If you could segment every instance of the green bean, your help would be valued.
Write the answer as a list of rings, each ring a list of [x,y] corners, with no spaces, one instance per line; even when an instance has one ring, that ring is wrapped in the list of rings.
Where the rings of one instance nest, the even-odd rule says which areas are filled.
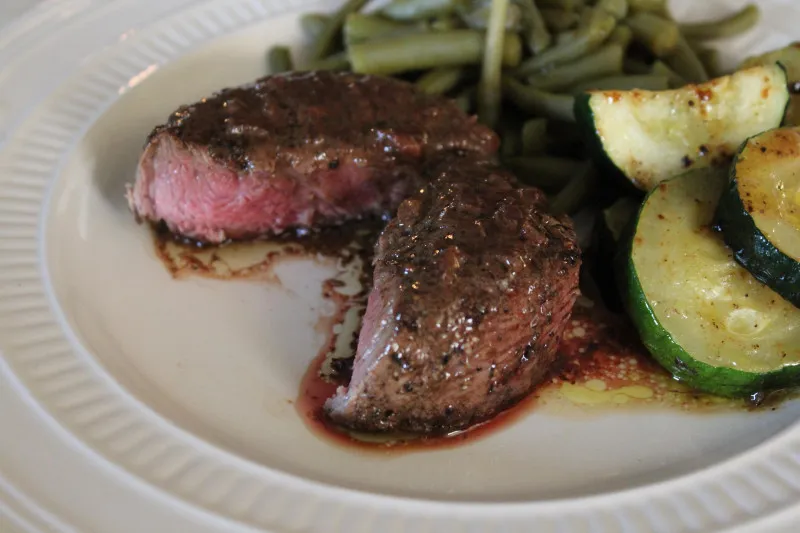
[[[313,44],[310,58],[312,61],[319,60],[331,54],[334,50],[336,46],[338,36],[348,14],[360,11],[369,0],[348,0],[343,6],[330,17],[322,32]]]
[[[677,46],[664,60],[676,73],[689,82],[694,83],[700,83],[708,80],[708,74],[703,65],[685,38],[679,34]]]
[[[571,144],[584,141],[583,129],[574,122],[556,121],[548,122],[548,139],[550,142],[548,145],[548,152],[556,143]]]
[[[626,57],[623,61],[623,71],[627,74],[651,74],[651,66],[645,62],[634,58]]]
[[[468,28],[475,29],[479,29],[484,30],[488,27],[488,23],[493,3],[492,0],[463,0],[457,3],[457,11],[461,19]],[[505,20],[505,28],[509,31],[519,31],[522,26],[523,10],[522,5],[512,4],[508,5]]]
[[[514,127],[513,125],[507,125],[501,128],[501,143],[499,152],[502,159],[506,159],[515,156],[520,152],[522,142],[519,129]]]
[[[611,91],[624,91],[636,89],[654,91],[665,90],[669,88],[669,81],[667,76],[659,75],[623,75],[621,76],[612,76],[600,78],[577,84],[572,88],[572,92],[576,94],[590,90]]]
[[[354,44],[347,47],[354,72],[377,74],[391,74],[413,70],[421,70],[443,66],[453,66],[473,64],[480,64],[483,57],[485,40],[484,32],[463,29],[447,31],[423,33],[411,36],[402,36]],[[503,65],[513,67],[519,63],[522,52],[522,46],[519,37],[514,34],[507,34],[503,42]]]
[[[374,15],[367,15],[359,13],[353,13],[348,16],[343,29],[345,43],[349,45],[371,40],[391,38],[434,31],[449,31],[460,27],[459,21],[453,17],[447,16],[437,18],[429,21],[405,22],[397,21]]]
[[[620,240],[626,227],[631,219],[636,214],[642,202],[634,197],[624,196],[615,201],[612,205],[602,211],[603,220],[612,237],[615,242]]]
[[[575,27],[578,23],[580,17],[577,13],[558,9],[543,9],[545,8],[539,10],[545,23],[549,29],[555,32],[561,32]]]
[[[453,99],[456,105],[462,112],[466,113],[470,113],[472,108],[472,104],[471,100],[468,95],[462,93],[458,95]]]
[[[535,118],[529,120],[524,123],[521,132],[521,151],[522,155],[527,156],[540,153],[544,151],[547,143],[547,120],[542,118]]]
[[[680,30],[687,39],[704,40],[715,39],[734,36],[750,29],[756,25],[760,17],[760,12],[758,7],[754,4],[750,4],[727,17],[718,20],[699,23],[686,24],[680,25]]]
[[[585,5],[585,0],[537,0],[537,4],[541,7],[555,8],[570,11],[577,11]]]
[[[667,64],[660,60],[656,60],[653,64],[650,69],[651,74],[659,76],[665,76],[667,79],[670,87],[675,88],[686,85],[686,80],[669,67]]]
[[[530,86],[542,90],[559,90],[567,88],[578,82],[585,80],[622,72],[623,48],[617,44],[609,44],[573,62],[556,67],[551,70],[532,76],[529,80]]]
[[[605,10],[618,20],[624,19],[628,13],[628,0],[598,0],[596,4],[597,8]]]
[[[429,23],[430,29],[436,31],[444,31],[456,29],[460,27],[459,21],[456,17],[452,16],[442,16],[436,18]]]
[[[577,26],[569,31],[565,32],[574,35],[580,30],[584,30],[590,26],[596,16],[596,12],[603,12],[603,10],[597,10],[591,7],[586,7],[574,13],[578,18]],[[611,15],[606,13],[604,14]]]
[[[416,20],[422,20],[443,14],[450,13],[454,10],[455,4],[454,0],[393,0],[379,12],[390,19],[407,21]]]
[[[518,0],[522,17],[525,40],[529,50],[534,55],[539,54],[549,47],[552,42],[552,37],[547,28],[543,18],[539,10],[533,0]]]
[[[322,33],[329,20],[329,16],[319,13],[310,13],[303,15],[300,19],[300,23],[303,33],[312,39],[318,38]]]
[[[443,94],[450,91],[457,86],[463,75],[463,69],[458,67],[440,67],[427,72],[418,79],[415,84],[418,90],[427,94]]]
[[[567,43],[572,42],[576,40],[578,36],[578,30],[572,30],[559,33],[555,36],[555,45],[559,46],[563,46]]]
[[[548,155],[571,158],[582,156],[585,150],[585,135],[582,129],[574,122],[568,122],[553,120],[548,123],[547,140],[546,152]]]
[[[703,47],[695,47],[694,50],[696,55],[703,65],[710,77],[715,77],[722,74],[721,62],[719,54],[716,49]]]
[[[348,70],[350,67],[348,56],[346,52],[338,52],[320,60],[310,62],[306,69],[307,70]]]
[[[516,71],[517,76],[526,76],[532,74],[546,66],[562,64],[576,59],[599,46],[610,34],[616,25],[615,18],[603,10],[592,9],[587,21],[584,25],[580,26],[572,39],[559,43],[540,54],[529,59],[522,63]]]
[[[596,15],[594,14],[598,11],[602,11],[607,13],[608,12],[600,8],[599,10],[594,7],[586,7],[579,10],[579,18],[578,27],[580,28],[588,26]]]
[[[346,43],[356,43],[365,41],[373,38],[396,34],[404,32],[415,32],[424,31],[424,29],[414,25],[356,12],[348,14],[345,20],[343,28],[344,39]]]
[[[476,93],[476,89],[474,86],[466,89],[460,92],[454,99],[456,104],[463,112],[468,113],[472,111],[474,103]]]
[[[274,74],[294,70],[289,48],[284,46],[273,46],[268,52],[267,59],[269,71],[269,74]]]
[[[759,55],[749,57],[743,61],[739,68],[742,69],[760,65],[769,65],[779,61],[785,67],[789,81],[800,81],[800,40],[788,44],[788,46]]]
[[[571,122],[575,121],[573,109],[574,99],[571,95],[556,94],[550,93],[526,86],[518,81],[507,77],[503,82],[504,94],[518,107],[523,110],[542,117]]]
[[[614,30],[609,37],[607,41],[608,44],[615,43],[620,45],[623,49],[627,49],[633,39],[633,34],[632,30],[628,27],[624,25],[618,25]]]
[[[641,12],[633,15],[626,20],[627,25],[631,28],[635,39],[640,42],[658,57],[663,57],[667,55],[675,49],[678,43],[679,33],[677,25],[670,21],[647,12]]]
[[[551,211],[555,214],[571,214],[579,210],[591,196],[596,184],[597,175],[594,168],[590,162],[586,162],[581,165],[580,170],[576,173],[550,203]]]
[[[477,101],[478,107],[478,117],[485,124],[491,127],[495,126],[500,116],[502,95],[501,80],[503,53],[503,44],[506,36],[505,25],[506,15],[510,0],[493,0],[487,29],[480,82],[479,80]]]
[[[630,9],[633,12],[649,12],[660,15],[666,14],[667,8],[667,0],[628,0]]]
[[[548,192],[561,190],[570,180],[574,176],[582,170],[584,163],[570,159],[548,156],[536,156],[532,157],[516,157],[508,159],[504,162],[517,176],[520,180],[527,184],[537,186]]]

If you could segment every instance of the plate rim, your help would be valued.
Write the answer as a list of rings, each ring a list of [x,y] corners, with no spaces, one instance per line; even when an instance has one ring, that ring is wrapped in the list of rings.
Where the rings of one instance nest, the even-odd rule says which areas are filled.
[[[14,163],[8,152],[17,149],[24,154],[33,139],[47,138],[63,147],[46,169],[35,172],[29,168],[23,170],[27,183],[23,185],[4,174],[0,176],[0,183],[5,191],[19,193],[15,201],[24,201],[38,213],[33,224],[11,224],[0,221],[0,250],[13,249],[18,241],[34,238],[36,245],[32,251],[22,245],[23,252],[30,253],[41,279],[26,282],[32,285],[39,283],[43,285],[46,307],[32,307],[31,301],[19,302],[0,293],[0,316],[12,323],[21,309],[28,314],[32,308],[36,319],[53,319],[61,326],[61,333],[68,337],[75,335],[65,324],[65,318],[53,295],[46,269],[43,231],[53,189],[62,167],[74,146],[87,130],[118,97],[122,81],[144,71],[146,67],[141,61],[162,66],[196,46],[255,20],[242,18],[248,11],[260,14],[259,22],[268,15],[276,15],[319,3],[313,0],[296,0],[290,3],[277,0],[207,0],[190,8],[198,13],[196,23],[214,29],[207,38],[202,38],[183,47],[165,34],[165,27],[175,28],[177,15],[170,16],[143,28],[128,39],[109,45],[87,60],[63,83],[54,86],[46,98],[37,107],[52,105],[58,94],[91,94],[99,86],[103,86],[105,93],[94,93],[95,99],[71,101],[72,106],[83,107],[84,115],[79,119],[67,119],[64,123],[75,127],[61,130],[51,125],[42,130],[42,125],[27,115],[8,132],[8,140],[0,143],[0,169],[5,159],[10,159],[9,169]],[[390,508],[401,504],[411,510],[426,512],[457,511],[485,521],[478,526],[490,531],[495,520],[511,513],[530,519],[543,514],[541,508],[596,506],[605,516],[600,522],[605,528],[598,531],[612,531],[620,517],[604,508],[612,499],[616,505],[621,505],[635,493],[640,500],[643,492],[661,492],[660,514],[671,513],[669,498],[681,498],[680,494],[669,494],[679,485],[709,483],[712,470],[719,479],[725,470],[739,484],[744,477],[727,471],[741,470],[767,451],[784,451],[790,465],[800,474],[800,423],[795,423],[759,445],[706,469],[636,488],[574,498],[527,502],[457,502],[435,501],[370,493],[309,480],[292,474],[260,465],[221,449],[174,425],[119,385],[76,339],[72,338],[63,354],[81,352],[79,361],[91,378],[96,379],[124,397],[128,408],[135,408],[141,413],[146,411],[149,422],[162,426],[172,432],[171,436],[205,449],[208,454],[221,455],[223,460],[240,462],[242,466],[275,476],[292,484],[299,484],[297,499],[305,499],[308,495],[303,491],[310,489],[319,500],[313,505],[351,505],[344,500],[368,498],[374,505],[390,507],[378,512],[393,514],[397,510]],[[215,514],[219,511],[171,492],[141,473],[137,473],[115,462],[108,452],[104,453],[76,433],[75,428],[56,416],[61,409],[53,399],[42,393],[36,394],[29,384],[35,382],[41,384],[26,366],[25,358],[13,355],[13,348],[3,355],[8,361],[8,371],[17,385],[30,393],[32,398],[53,423],[58,425],[78,443],[106,461],[162,491],[166,495],[203,508]],[[60,19],[61,27],[57,30],[53,28],[53,18],[46,15],[58,2],[45,2],[9,27],[22,36],[33,28],[44,28],[49,26],[53,41],[70,26]],[[77,20],[101,2],[72,2],[85,8],[71,14],[68,20]],[[9,280],[10,269],[0,261],[0,283]],[[794,487],[789,486],[788,496],[800,498],[800,485]],[[366,523],[351,512],[347,529],[356,523]],[[12,36],[7,52],[13,54],[17,41]],[[119,1],[110,3],[122,9],[131,2]],[[279,527],[289,523],[285,516],[274,523]],[[105,70],[113,60],[116,67],[111,75]],[[735,503],[742,510],[739,498],[727,496],[728,500]],[[8,33],[8,29],[0,33],[0,42]],[[355,503],[355,509],[362,514],[361,504]],[[86,383],[79,382],[80,388],[87,392]],[[732,524],[723,522],[714,525],[723,527]],[[66,391],[75,394],[76,389],[67,387]],[[0,197],[0,213],[3,208],[3,197]],[[338,502],[322,502],[327,497]],[[777,512],[787,507],[781,506],[771,512]],[[132,61],[132,55],[138,56],[139,61]],[[28,153],[35,159],[41,155]],[[56,374],[55,378],[62,379],[63,374]],[[75,91],[76,87],[82,88],[85,92]],[[250,525],[264,525],[246,521]],[[587,516],[580,513],[571,516]],[[66,133],[66,140],[61,138]]]

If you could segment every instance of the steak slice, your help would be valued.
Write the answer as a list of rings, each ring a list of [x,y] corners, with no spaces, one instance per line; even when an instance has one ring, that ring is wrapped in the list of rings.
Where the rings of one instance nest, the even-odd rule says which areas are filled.
[[[419,183],[421,161],[443,151],[469,151],[489,156],[497,150],[497,135],[462,112],[450,100],[418,93],[411,84],[394,79],[349,73],[322,71],[269,76],[243,87],[228,89],[174,112],[166,124],[156,127],[149,137],[139,165],[136,181],[127,193],[130,206],[139,219],[165,223],[172,232],[196,240],[213,243],[280,233],[289,228],[323,226],[393,210]]]
[[[475,158],[450,156],[434,162],[426,173],[430,184],[400,204],[397,215],[384,230],[376,246],[374,286],[369,297],[349,387],[340,387],[336,395],[325,403],[326,414],[337,424],[360,431],[398,431],[433,434],[458,430],[487,419],[526,396],[541,379],[551,365],[578,292],[579,252],[574,231],[568,219],[547,214],[544,194],[536,188],[520,187],[512,175],[492,162]]]

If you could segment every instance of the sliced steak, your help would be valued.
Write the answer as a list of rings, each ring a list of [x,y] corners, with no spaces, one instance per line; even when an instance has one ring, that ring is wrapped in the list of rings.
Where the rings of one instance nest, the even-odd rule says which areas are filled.
[[[461,429],[489,418],[527,395],[550,367],[577,294],[580,257],[574,232],[568,218],[548,215],[544,194],[536,188],[521,187],[508,172],[489,161],[466,157],[445,157],[433,163],[426,174],[430,184],[404,201],[376,244],[374,282],[360,334],[351,382],[326,403],[326,413],[336,423],[356,430],[440,433]]]
[[[243,87],[224,90],[209,98],[177,110],[166,123],[152,131],[140,161],[136,182],[128,191],[129,204],[138,218],[165,223],[172,232],[197,240],[213,243],[279,233],[290,228],[335,224],[366,215],[390,211],[418,185],[420,164],[434,154],[446,151],[469,151],[489,156],[497,150],[498,140],[493,132],[459,110],[450,100],[417,93],[412,85],[395,79],[336,72],[312,72],[270,76]]]

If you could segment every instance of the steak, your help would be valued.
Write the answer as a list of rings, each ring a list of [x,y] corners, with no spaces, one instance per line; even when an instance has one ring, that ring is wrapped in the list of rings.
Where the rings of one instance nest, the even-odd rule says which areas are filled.
[[[265,77],[247,86],[225,90],[192,105],[182,107],[149,135],[128,200],[138,219],[165,224],[173,233],[210,244],[275,234],[294,228],[316,228],[370,215],[396,212],[376,243],[372,289],[359,338],[351,381],[326,402],[325,411],[332,421],[355,430],[381,432],[447,433],[486,420],[527,395],[550,367],[577,294],[580,257],[570,220],[548,214],[545,195],[536,188],[522,186],[493,159],[499,143],[496,135],[443,98],[417,93],[409,83],[387,78],[337,72],[309,72]]]
[[[450,100],[416,92],[411,84],[394,79],[341,72],[322,71],[269,76],[243,87],[227,89],[191,105],[181,107],[150,134],[140,161],[135,184],[128,191],[128,203],[138,219],[164,223],[173,233],[210,244],[280,233],[288,229],[331,225],[368,215],[393,211],[403,198],[420,185],[421,162],[440,152],[461,151],[491,156],[499,147],[496,135],[457,108]]]
[[[521,186],[510,173],[484,158],[449,156],[431,162],[424,172],[427,185],[400,204],[395,218],[391,220],[379,239],[374,260],[374,281],[358,342],[351,382],[325,403],[326,414],[337,424],[360,431],[381,432],[448,433],[487,419],[526,396],[542,378],[556,357],[556,350],[576,299],[580,258],[575,234],[568,218],[548,215],[544,194],[535,188]]]

